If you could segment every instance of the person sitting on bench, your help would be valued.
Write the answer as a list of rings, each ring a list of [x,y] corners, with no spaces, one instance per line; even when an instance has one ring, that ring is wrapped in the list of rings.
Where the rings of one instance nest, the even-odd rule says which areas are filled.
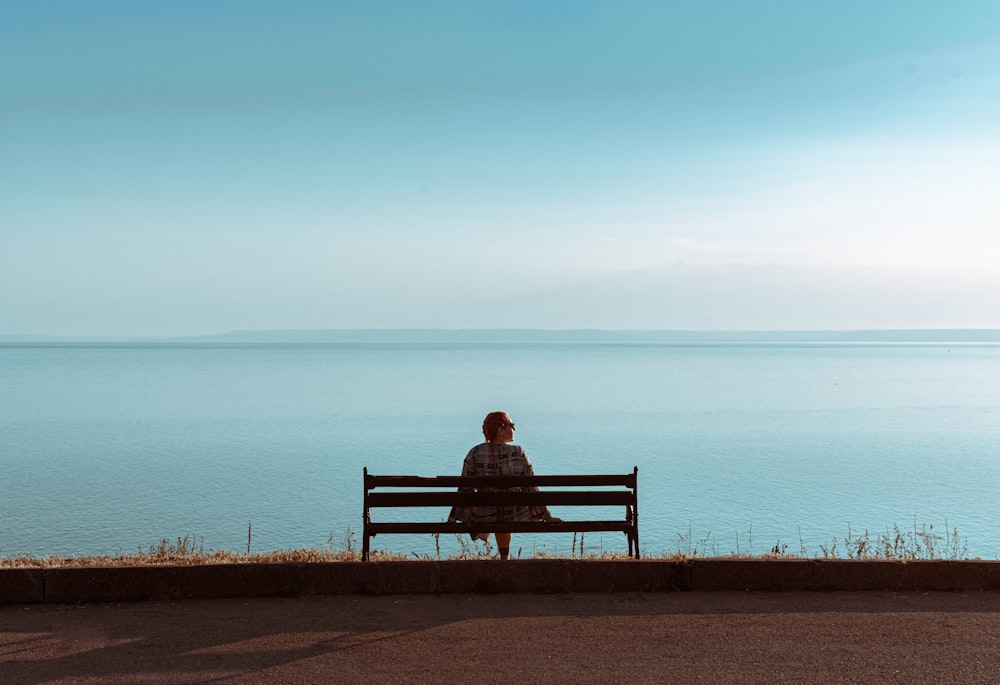
[[[469,451],[463,463],[461,476],[534,476],[533,468],[522,448],[513,444],[515,426],[506,412],[490,412],[484,419],[482,429],[486,442],[477,445]],[[547,507],[523,506],[495,507],[486,506],[482,507],[453,507],[447,519],[451,522],[494,522],[500,520],[512,522],[531,521],[560,521],[549,513]],[[509,556],[511,534],[496,532],[495,536],[500,558],[506,560]],[[489,533],[472,534],[472,539],[488,540]]]

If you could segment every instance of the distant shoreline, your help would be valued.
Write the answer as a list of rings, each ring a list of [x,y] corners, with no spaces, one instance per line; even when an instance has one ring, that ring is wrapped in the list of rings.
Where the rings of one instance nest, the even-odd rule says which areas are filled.
[[[155,343],[190,344],[205,343],[582,343],[605,344],[717,344],[752,343],[937,343],[1000,343],[1000,329],[869,329],[847,330],[658,330],[570,329],[318,329],[314,330],[276,329],[272,330],[241,330],[205,335],[170,337],[61,336],[24,334],[0,335],[0,343],[14,344]]]

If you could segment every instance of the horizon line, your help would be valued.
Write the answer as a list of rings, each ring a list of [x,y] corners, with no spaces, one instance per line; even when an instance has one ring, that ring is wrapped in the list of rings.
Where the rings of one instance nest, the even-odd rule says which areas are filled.
[[[502,328],[446,327],[392,328],[365,327],[361,328],[314,328],[234,329],[222,332],[184,335],[85,335],[63,334],[0,334],[0,343],[115,342],[176,342],[323,342],[317,337],[339,338],[346,342],[366,342],[365,337],[392,338],[417,337],[413,342],[427,342],[427,336],[475,336],[480,343],[487,337],[516,338],[525,343],[528,336],[565,338],[570,336],[587,337],[697,338],[703,341],[714,336],[724,338],[792,338],[804,342],[810,339],[833,337],[843,341],[845,337],[863,338],[862,342],[874,342],[873,336],[889,337],[885,342],[1000,342],[1000,328],[813,328],[805,329],[783,328],[762,329],[626,328],[528,328],[506,327]]]

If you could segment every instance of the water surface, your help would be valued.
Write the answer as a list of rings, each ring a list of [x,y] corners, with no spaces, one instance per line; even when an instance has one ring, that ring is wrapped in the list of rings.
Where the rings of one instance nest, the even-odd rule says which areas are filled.
[[[488,410],[507,409],[518,424],[517,442],[524,446],[538,473],[625,472],[639,466],[641,546],[648,555],[696,547],[709,553],[762,552],[778,545],[816,555],[848,534],[919,530],[942,534],[956,528],[969,553],[992,559],[1000,554],[993,495],[1000,486],[1000,347],[992,344],[630,343],[353,343],[294,344],[0,344],[0,484],[0,554],[85,554],[127,551],[190,534],[211,549],[246,550],[249,521],[252,549],[341,546],[350,530],[361,532],[361,468],[377,473],[456,474]],[[435,552],[430,536],[382,536],[375,546],[418,555]],[[567,553],[570,536],[515,536],[514,547]],[[606,534],[585,539],[587,551],[624,551],[624,536]],[[443,540],[445,554],[458,546]]]

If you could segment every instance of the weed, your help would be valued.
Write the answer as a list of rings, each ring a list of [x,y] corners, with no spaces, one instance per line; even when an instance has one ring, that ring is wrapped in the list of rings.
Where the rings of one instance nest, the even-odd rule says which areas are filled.
[[[678,541],[677,552],[677,556],[684,558],[703,558],[710,555],[707,554],[709,544],[709,540],[711,536],[711,531],[708,531],[703,538],[695,542],[690,524],[686,535],[679,533],[676,534]],[[713,552],[712,556],[717,556]],[[714,545],[712,548],[714,552]]]

